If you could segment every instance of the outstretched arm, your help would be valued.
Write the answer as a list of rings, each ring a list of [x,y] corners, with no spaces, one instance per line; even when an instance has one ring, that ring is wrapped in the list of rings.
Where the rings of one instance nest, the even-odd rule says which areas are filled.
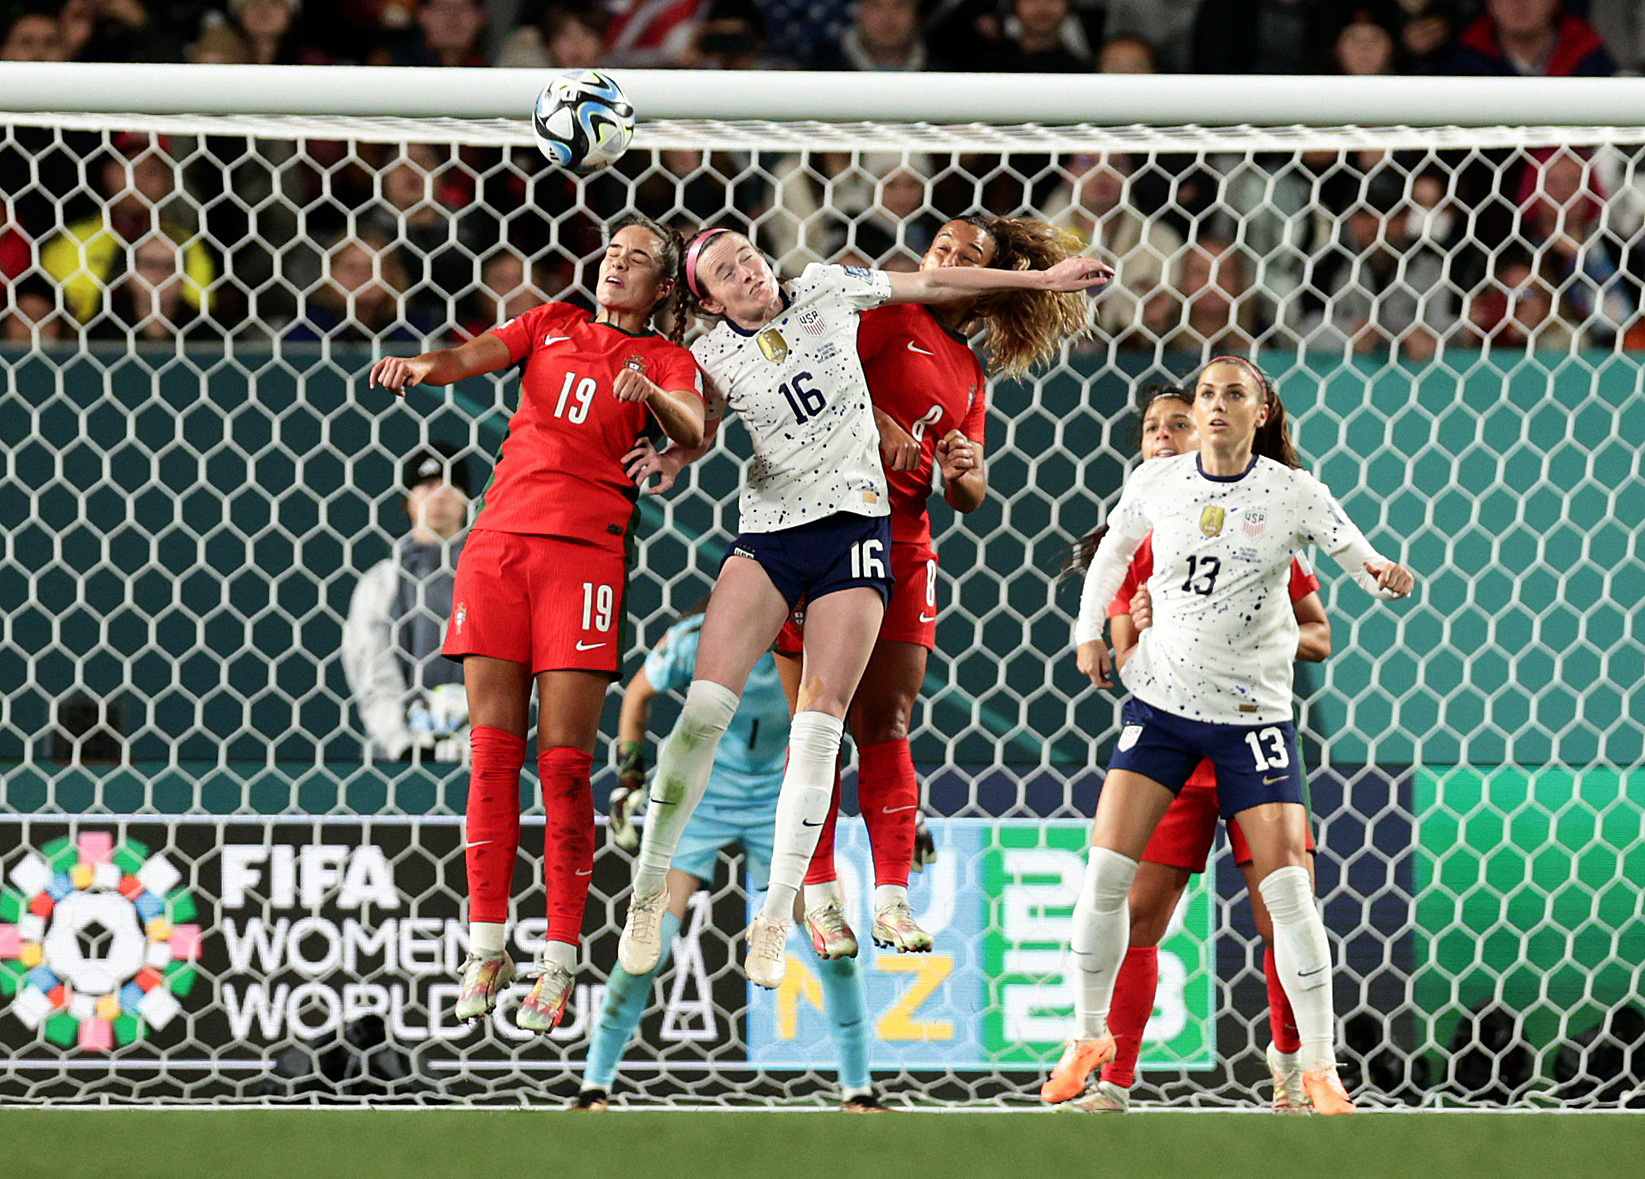
[[[508,347],[496,334],[488,332],[453,348],[435,350],[410,358],[384,358],[372,366],[369,377],[369,386],[383,388],[402,396],[408,387],[420,384],[446,386],[461,380],[506,368],[513,361]]]
[[[928,271],[890,273],[891,303],[943,303],[1014,290],[1037,290],[1057,292],[1094,291],[1109,283],[1115,277],[1112,267],[1098,259],[1086,257],[1066,258],[1046,270],[1009,270],[973,267],[946,267]]]

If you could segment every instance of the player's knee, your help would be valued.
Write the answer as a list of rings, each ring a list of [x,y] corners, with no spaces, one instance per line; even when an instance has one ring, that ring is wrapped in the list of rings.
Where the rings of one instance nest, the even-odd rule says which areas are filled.
[[[697,680],[690,684],[673,737],[689,748],[705,740],[716,740],[729,726],[738,706],[740,695],[727,687],[705,680]]]
[[[1130,943],[1132,947],[1144,947],[1157,946],[1163,939],[1169,924],[1171,913],[1171,908],[1156,905],[1151,905],[1141,910],[1133,906],[1131,918]]]

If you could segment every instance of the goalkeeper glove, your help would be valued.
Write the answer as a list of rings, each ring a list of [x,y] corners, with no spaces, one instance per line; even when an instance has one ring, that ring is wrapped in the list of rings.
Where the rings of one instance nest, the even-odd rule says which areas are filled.
[[[640,845],[640,834],[632,821],[645,796],[646,768],[644,746],[641,742],[623,741],[618,743],[618,783],[611,791],[608,804],[610,837],[615,846],[632,853]]]
[[[916,820],[914,852],[911,867],[915,872],[922,872],[925,867],[938,859],[938,853],[934,839],[922,813]]]

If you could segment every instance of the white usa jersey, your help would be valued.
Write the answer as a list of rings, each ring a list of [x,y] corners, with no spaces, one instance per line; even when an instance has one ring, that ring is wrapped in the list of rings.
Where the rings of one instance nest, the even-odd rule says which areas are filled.
[[[814,264],[783,288],[788,302],[782,313],[760,329],[748,332],[725,321],[694,344],[692,351],[718,396],[738,415],[752,439],[754,455],[739,502],[741,532],[768,532],[786,529],[843,511],[871,517],[889,514],[887,490],[868,390],[857,350],[858,312],[883,304],[891,295],[889,278],[884,272]]]
[[[1126,687],[1148,704],[1194,721],[1254,725],[1291,719],[1292,679],[1299,632],[1288,590],[1291,558],[1305,545],[1316,544],[1365,584],[1375,584],[1363,570],[1363,562],[1384,563],[1321,483],[1310,474],[1258,457],[1242,476],[1205,476],[1197,453],[1145,463],[1131,474],[1088,575],[1076,642],[1101,636],[1101,619],[1138,544],[1151,530],[1155,566],[1147,585],[1153,604],[1153,619],[1121,673]],[[1086,608],[1096,600],[1094,626]]]

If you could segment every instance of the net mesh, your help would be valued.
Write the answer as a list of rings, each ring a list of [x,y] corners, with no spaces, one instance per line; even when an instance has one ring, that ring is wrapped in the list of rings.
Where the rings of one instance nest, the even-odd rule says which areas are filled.
[[[501,1015],[478,1033],[449,1019],[463,938],[462,765],[374,753],[343,667],[344,625],[357,584],[406,531],[400,464],[423,445],[449,443],[482,480],[505,432],[517,384],[509,373],[395,400],[363,385],[371,359],[468,337],[545,298],[586,299],[602,225],[623,212],[748,228],[789,274],[814,259],[910,268],[947,215],[1034,212],[1079,230],[1116,263],[1121,280],[1096,306],[1101,330],[1034,380],[991,389],[988,504],[963,520],[935,512],[944,608],[913,740],[941,856],[912,889],[938,951],[918,960],[864,950],[878,1085],[911,1101],[1028,1102],[1067,1029],[1073,991],[1062,956],[1114,702],[1084,690],[1066,648],[1075,592],[1054,580],[1069,542],[1099,522],[1135,452],[1137,383],[1188,377],[1206,355],[1256,348],[1293,416],[1300,451],[1384,552],[1400,553],[1424,580],[1415,602],[1387,610],[1323,570],[1336,653],[1297,680],[1349,1082],[1374,1104],[1637,1100],[1644,869],[1639,510],[1645,398],[1636,359],[1645,137],[1637,128],[996,128],[689,122],[647,125],[619,167],[585,178],[548,170],[519,122],[63,116],[8,116],[0,128],[6,204],[0,583],[0,759],[7,763],[0,868],[0,1100],[549,1100],[575,1089],[623,913],[628,857],[602,849],[573,1014],[552,1037],[525,1038]],[[632,1102],[832,1101],[834,1052],[819,1013],[817,967],[797,943],[784,989],[751,995],[735,959],[749,904],[733,860],[693,911],[623,1071],[619,1098]],[[1242,880],[1221,844],[1162,946],[1162,988],[1136,1091],[1140,1102],[1239,1106],[1266,1090],[1267,996]],[[642,501],[627,668],[708,586],[732,529],[745,445],[733,428],[671,495]],[[538,818],[519,869],[513,948],[525,957],[542,934]],[[844,819],[841,858],[859,933],[870,880],[859,823]],[[408,723],[455,731],[461,721],[408,697]]]

